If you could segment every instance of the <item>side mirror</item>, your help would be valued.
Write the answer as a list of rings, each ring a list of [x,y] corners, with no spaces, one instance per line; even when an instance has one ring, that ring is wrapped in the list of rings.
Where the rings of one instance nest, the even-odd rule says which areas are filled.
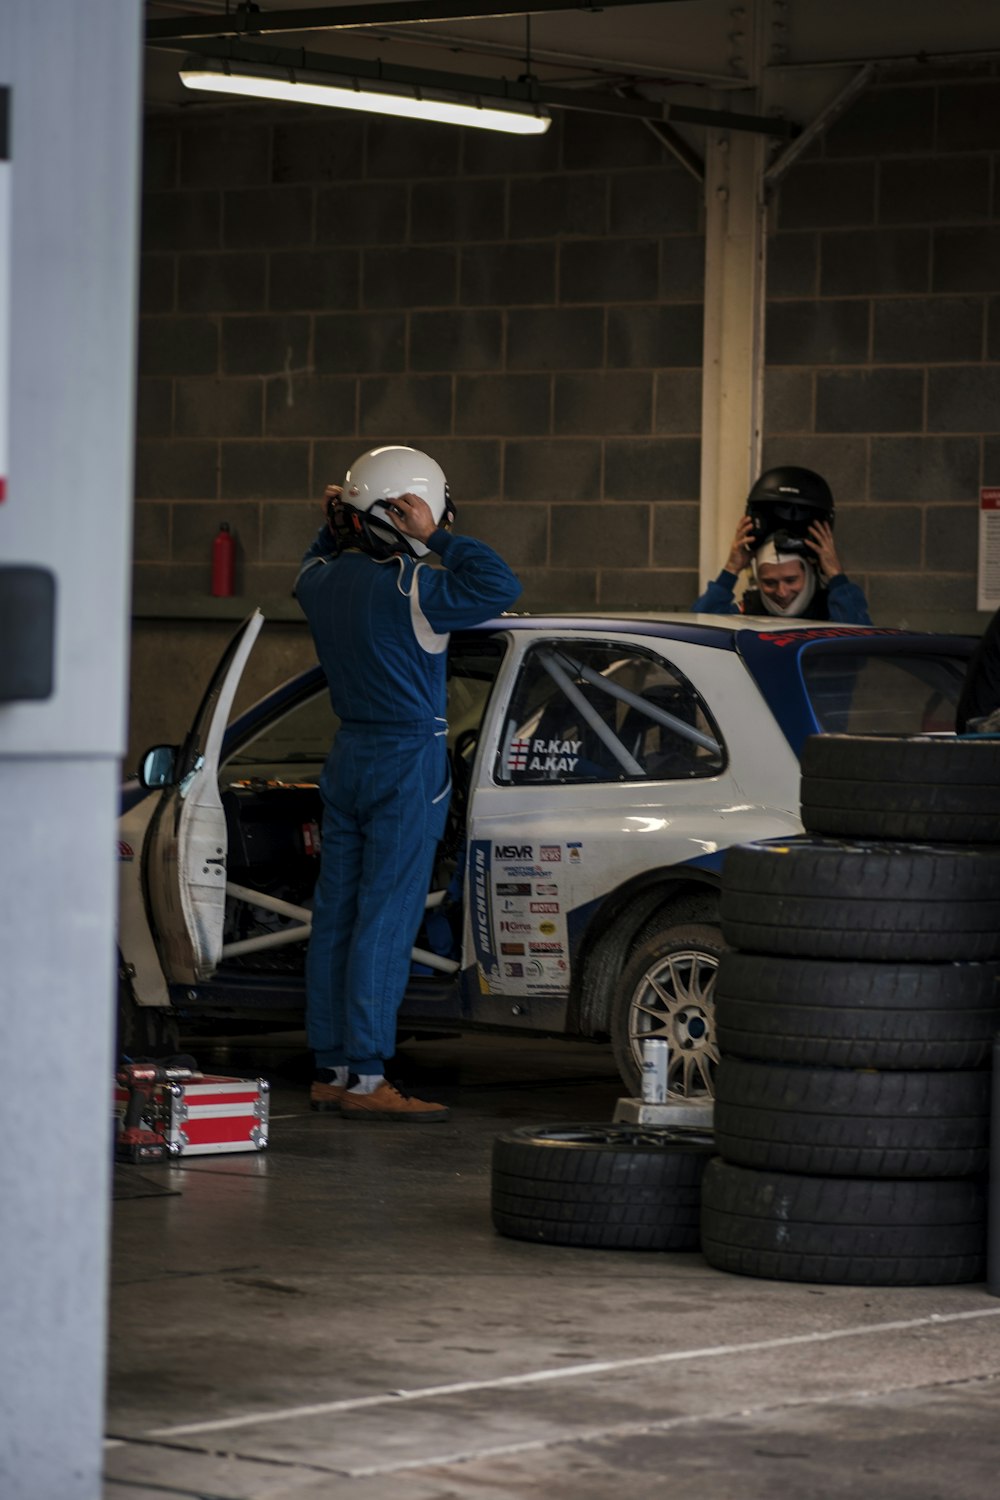
[[[160,789],[176,784],[176,763],[178,748],[174,746],[163,745],[149,749],[143,757],[138,775],[141,785],[148,789]]]

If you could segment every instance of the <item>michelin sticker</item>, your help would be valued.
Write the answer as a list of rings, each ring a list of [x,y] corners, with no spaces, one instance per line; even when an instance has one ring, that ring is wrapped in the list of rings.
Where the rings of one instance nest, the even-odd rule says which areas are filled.
[[[569,903],[566,868],[570,862],[567,846],[561,844],[503,843],[474,840],[472,850],[473,939],[480,986],[484,993],[563,996],[569,992],[570,974],[567,910]]]
[[[470,870],[470,892],[472,908],[472,927],[477,969],[482,993],[504,992],[500,979],[499,964],[494,943],[490,859],[490,842],[473,840]]]

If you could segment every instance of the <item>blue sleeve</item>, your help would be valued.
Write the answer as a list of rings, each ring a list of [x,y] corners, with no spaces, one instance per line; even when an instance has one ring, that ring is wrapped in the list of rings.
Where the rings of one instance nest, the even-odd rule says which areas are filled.
[[[442,569],[423,567],[419,571],[418,593],[421,612],[436,633],[441,634],[482,623],[512,606],[521,593],[521,585],[517,577],[498,554],[486,544],[468,536],[456,536],[439,529],[428,540],[428,548],[439,556],[444,565]]]
[[[305,581],[308,588],[317,578],[324,568],[315,566],[322,558],[337,555],[333,537],[328,527],[323,525],[312,543],[303,556],[299,571],[292,589],[292,595],[302,603],[300,590]]]
[[[844,573],[835,576],[827,585],[828,605],[831,621],[846,624],[872,625],[865,596],[861,588],[849,580]]]
[[[709,583],[705,591],[695,602],[692,608],[695,613],[728,614],[740,613],[740,608],[733,595],[739,576],[723,569],[715,580]]]
[[[328,526],[324,524],[319,530],[316,537],[303,556],[302,562],[303,566],[317,557],[333,554],[336,550],[334,539]]]

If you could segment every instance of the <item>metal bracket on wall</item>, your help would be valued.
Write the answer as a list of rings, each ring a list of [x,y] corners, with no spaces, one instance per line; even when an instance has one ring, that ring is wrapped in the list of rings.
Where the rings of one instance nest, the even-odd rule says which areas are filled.
[[[862,67],[837,95],[766,168],[763,174],[763,187],[765,194],[770,194],[790,167],[811,145],[854,101],[870,83],[877,70],[875,63],[869,63]]]

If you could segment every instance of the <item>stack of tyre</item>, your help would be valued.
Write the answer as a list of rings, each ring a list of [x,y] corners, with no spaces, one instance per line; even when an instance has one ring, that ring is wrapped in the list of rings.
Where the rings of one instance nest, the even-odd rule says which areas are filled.
[[[807,836],[787,842],[737,846],[726,855],[722,894],[722,932],[731,949],[721,960],[715,992],[720,1064],[716,1076],[715,1155],[702,1182],[701,1247],[710,1264],[725,1271],[784,1280],[865,1285],[949,1284],[982,1279],[985,1267],[992,1040],[1000,1020],[1000,739],[823,735],[808,740],[802,760],[802,816]]]

